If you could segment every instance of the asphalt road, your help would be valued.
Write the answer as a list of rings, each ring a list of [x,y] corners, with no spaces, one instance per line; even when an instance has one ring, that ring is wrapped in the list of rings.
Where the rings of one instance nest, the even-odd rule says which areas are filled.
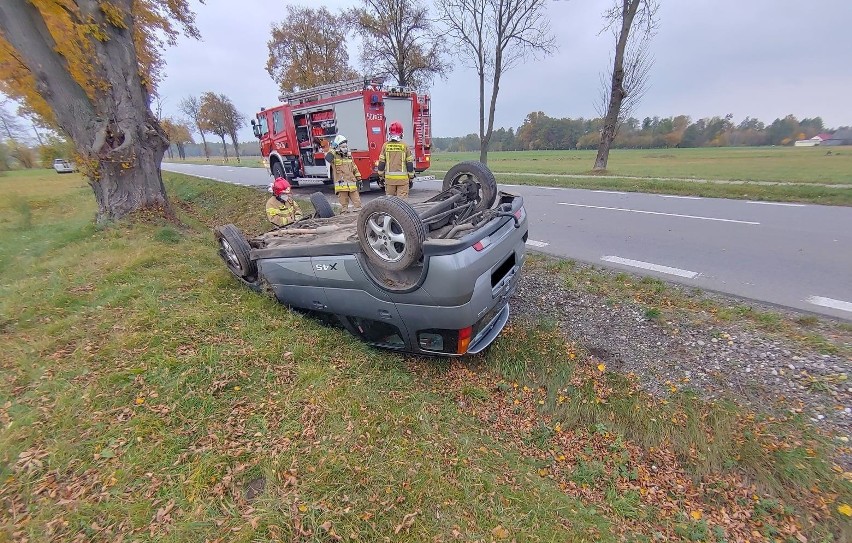
[[[531,248],[562,257],[628,271],[702,288],[852,321],[852,208],[842,207],[705,198],[511,185],[501,184],[501,188],[523,195],[529,215]],[[271,178],[264,169],[222,166],[163,163],[163,169],[249,186],[267,186]],[[420,181],[411,190],[412,199],[421,199],[440,191],[440,181]],[[324,191],[331,202],[336,202],[332,189],[316,182],[294,189],[295,194],[305,196],[318,190]],[[382,194],[375,190],[361,195],[365,201]]]

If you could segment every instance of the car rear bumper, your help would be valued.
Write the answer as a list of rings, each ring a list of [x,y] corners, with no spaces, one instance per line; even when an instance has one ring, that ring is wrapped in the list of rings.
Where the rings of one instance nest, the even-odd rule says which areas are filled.
[[[466,354],[477,354],[489,346],[497,337],[503,329],[508,321],[510,314],[510,307],[508,302],[497,315],[484,327],[480,333],[471,344]]]

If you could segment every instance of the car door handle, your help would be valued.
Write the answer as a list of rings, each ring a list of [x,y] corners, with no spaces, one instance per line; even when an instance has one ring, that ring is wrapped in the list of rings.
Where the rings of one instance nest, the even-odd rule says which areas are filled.
[[[392,316],[390,312],[386,310],[379,310],[378,313],[381,318],[386,319],[392,319]]]
[[[327,306],[324,304],[318,301],[313,301],[312,305],[314,309],[323,310],[321,309],[326,309]]]

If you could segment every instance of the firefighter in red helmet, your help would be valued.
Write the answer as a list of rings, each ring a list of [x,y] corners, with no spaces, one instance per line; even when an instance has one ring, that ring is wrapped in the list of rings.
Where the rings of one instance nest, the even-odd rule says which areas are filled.
[[[378,172],[379,177],[384,181],[386,195],[407,198],[409,194],[409,185],[414,176],[414,165],[412,153],[407,144],[402,141],[403,133],[403,127],[397,120],[390,124],[388,141],[384,144],[379,157]]]
[[[278,227],[282,227],[302,219],[302,213],[298,204],[290,197],[291,187],[290,183],[284,178],[280,177],[275,179],[272,185],[273,196],[269,198],[266,204],[266,211],[268,220]]]

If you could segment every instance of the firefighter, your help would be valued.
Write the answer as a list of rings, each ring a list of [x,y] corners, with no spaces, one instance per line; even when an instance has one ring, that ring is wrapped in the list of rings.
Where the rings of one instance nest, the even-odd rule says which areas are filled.
[[[282,227],[302,219],[302,213],[299,206],[289,195],[291,191],[291,185],[285,178],[279,177],[273,182],[272,189],[273,195],[266,203],[266,212],[269,221],[278,227]]]
[[[361,182],[360,173],[349,151],[347,139],[342,135],[338,135],[331,141],[331,151],[326,154],[326,160],[330,162],[334,188],[342,208],[342,213],[348,212],[350,198],[355,211],[359,211],[362,205],[358,188]]]
[[[409,185],[414,176],[414,166],[412,153],[407,144],[402,141],[403,131],[402,124],[394,120],[389,127],[389,140],[384,144],[379,157],[378,170],[379,177],[383,179],[387,196],[397,196],[401,198],[407,198],[409,194]]]

